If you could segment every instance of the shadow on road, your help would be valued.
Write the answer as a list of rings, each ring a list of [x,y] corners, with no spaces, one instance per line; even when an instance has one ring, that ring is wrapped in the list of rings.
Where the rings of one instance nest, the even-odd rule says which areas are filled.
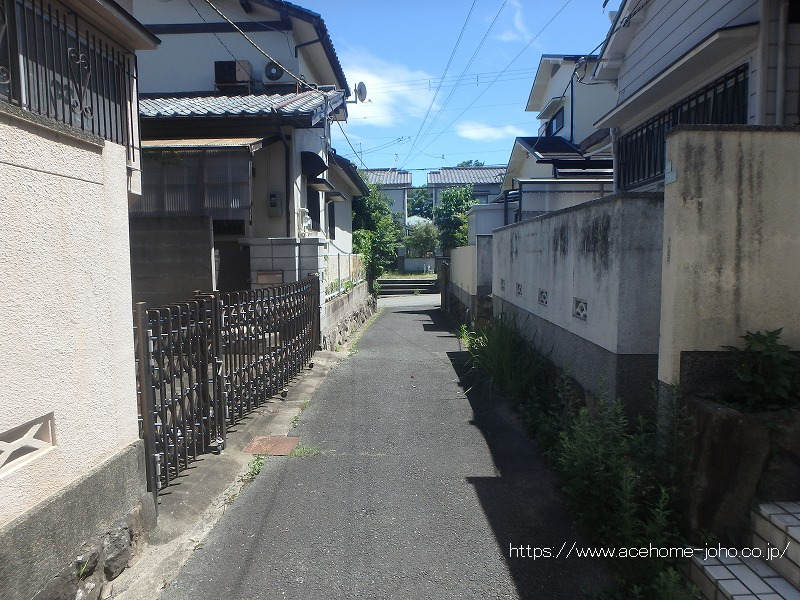
[[[607,565],[595,560],[554,558],[564,543],[568,549],[573,542],[582,543],[575,529],[571,515],[565,506],[556,478],[515,412],[504,399],[493,393],[485,380],[467,366],[468,352],[447,352],[447,354],[473,409],[473,425],[480,430],[492,455],[497,473],[495,477],[468,477],[467,481],[473,486],[494,533],[498,547],[503,554],[518,591],[520,598],[578,598],[594,595],[613,584]],[[430,313],[433,323],[443,331],[447,325],[452,332],[452,322],[437,310]],[[550,548],[553,558],[535,558],[527,557],[528,547]],[[522,553],[510,547],[524,546]]]

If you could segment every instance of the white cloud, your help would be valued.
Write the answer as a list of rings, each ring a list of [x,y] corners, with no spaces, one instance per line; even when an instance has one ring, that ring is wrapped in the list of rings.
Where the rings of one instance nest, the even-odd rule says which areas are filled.
[[[424,71],[412,69],[402,64],[392,63],[376,57],[366,51],[348,49],[341,53],[341,59],[345,73],[352,89],[359,80],[364,82],[367,88],[367,102],[348,105],[349,121],[351,125],[372,125],[380,127],[390,127],[400,124],[408,117],[422,119],[435,91],[427,86],[428,79],[434,86],[436,77]]]
[[[530,40],[532,36],[525,22],[522,4],[517,0],[512,0],[508,3],[515,8],[511,25],[506,29],[496,36],[496,39],[506,42],[521,41],[526,41]]]
[[[462,121],[455,126],[456,134],[463,138],[476,141],[491,141],[525,135],[522,130],[512,125],[496,126],[490,125],[475,121]]]

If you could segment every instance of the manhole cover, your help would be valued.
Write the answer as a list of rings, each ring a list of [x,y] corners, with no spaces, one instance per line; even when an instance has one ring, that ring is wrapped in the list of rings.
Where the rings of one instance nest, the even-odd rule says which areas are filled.
[[[286,456],[295,448],[299,441],[299,437],[275,436],[257,436],[244,448],[244,452],[252,454],[267,454],[275,456]]]

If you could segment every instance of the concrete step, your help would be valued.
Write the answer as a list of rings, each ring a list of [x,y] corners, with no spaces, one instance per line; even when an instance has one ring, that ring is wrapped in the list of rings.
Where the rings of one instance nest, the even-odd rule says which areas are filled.
[[[745,558],[734,558],[727,556],[705,559],[701,551],[698,556],[693,557],[689,566],[689,578],[700,590],[703,598],[707,600],[800,600],[800,591],[774,569],[773,560],[766,561],[761,559]]]
[[[779,553],[781,555],[769,561],[770,566],[800,590],[800,502],[774,502],[760,504],[751,514],[751,542],[754,547],[758,547],[766,554],[771,547],[773,553]]]
[[[411,289],[399,289],[401,288],[394,289],[390,288],[390,289],[381,288],[379,296],[398,295],[412,295],[416,292],[419,292],[421,294],[435,294],[439,292],[434,289],[421,290]]]
[[[430,287],[438,285],[436,280],[424,280],[402,279],[378,279],[378,282],[383,286],[417,287]]]

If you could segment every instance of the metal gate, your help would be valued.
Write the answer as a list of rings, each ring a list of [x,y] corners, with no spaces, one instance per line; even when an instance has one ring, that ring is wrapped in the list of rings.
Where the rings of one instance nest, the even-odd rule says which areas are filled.
[[[235,423],[277,393],[284,393],[291,378],[310,362],[319,342],[319,278],[310,277],[299,282],[229,293],[199,293],[191,300],[163,307],[149,308],[143,303],[136,304],[135,331],[137,354],[137,390],[141,438],[146,442],[148,487],[154,493],[165,487],[199,455],[223,450],[227,436],[227,426]]]

